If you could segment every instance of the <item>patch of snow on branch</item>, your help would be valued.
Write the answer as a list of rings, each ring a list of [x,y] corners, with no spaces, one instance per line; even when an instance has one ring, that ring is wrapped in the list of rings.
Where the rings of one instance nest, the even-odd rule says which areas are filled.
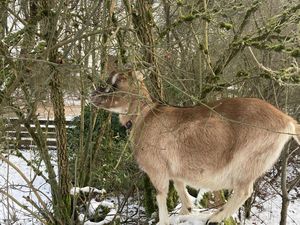
[[[72,187],[70,190],[70,194],[73,195],[79,194],[80,192],[85,193],[92,193],[105,194],[106,192],[106,190],[104,189],[99,190],[99,189],[87,186],[82,188],[76,187]]]

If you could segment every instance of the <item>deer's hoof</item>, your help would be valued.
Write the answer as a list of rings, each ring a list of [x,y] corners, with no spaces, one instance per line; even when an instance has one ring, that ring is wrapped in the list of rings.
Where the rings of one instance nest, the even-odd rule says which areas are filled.
[[[216,222],[211,222],[208,220],[207,219],[206,225],[218,225],[218,223]]]
[[[190,207],[188,208],[182,208],[179,213],[181,215],[188,215],[192,212],[192,208]]]

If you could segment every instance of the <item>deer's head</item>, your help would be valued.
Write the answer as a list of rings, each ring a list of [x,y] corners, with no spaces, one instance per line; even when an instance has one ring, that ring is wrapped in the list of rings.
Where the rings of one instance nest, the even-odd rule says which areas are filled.
[[[143,80],[143,76],[141,72],[135,71],[124,73],[112,72],[106,82],[106,83],[99,87],[93,92],[91,96],[91,100],[92,104],[99,108],[105,109],[109,111],[121,114],[125,114],[129,113],[129,109],[131,105],[132,105],[138,101],[144,101],[149,98],[148,92],[144,85]]]

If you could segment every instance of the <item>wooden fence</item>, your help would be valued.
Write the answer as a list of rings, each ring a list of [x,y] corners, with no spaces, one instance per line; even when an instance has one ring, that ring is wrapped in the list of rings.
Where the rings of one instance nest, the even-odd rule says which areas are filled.
[[[24,124],[20,124],[19,120],[14,118],[10,118],[7,122],[5,128],[5,132],[2,136],[2,140],[3,148],[8,149],[19,149],[26,150],[34,148],[36,148],[36,145],[31,136],[25,127]],[[47,141],[47,145],[49,150],[55,150],[57,147],[56,136],[55,125],[53,120],[49,120],[41,119],[38,121],[40,122],[40,126],[45,137]],[[66,121],[66,126],[67,128],[71,128],[71,121]],[[34,128],[35,128],[35,124],[31,122],[30,126]]]

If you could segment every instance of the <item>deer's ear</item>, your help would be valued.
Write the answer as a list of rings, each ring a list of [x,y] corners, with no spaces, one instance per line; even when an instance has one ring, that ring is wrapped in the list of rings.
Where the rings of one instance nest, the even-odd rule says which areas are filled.
[[[118,81],[120,80],[122,76],[120,75],[123,75],[115,71],[114,71],[112,72],[111,72],[106,82],[108,84],[113,86],[117,85]]]
[[[111,85],[115,85],[118,80],[118,79],[120,75],[119,73],[115,72],[113,73],[112,73],[110,77],[112,77],[110,79],[111,81]]]

